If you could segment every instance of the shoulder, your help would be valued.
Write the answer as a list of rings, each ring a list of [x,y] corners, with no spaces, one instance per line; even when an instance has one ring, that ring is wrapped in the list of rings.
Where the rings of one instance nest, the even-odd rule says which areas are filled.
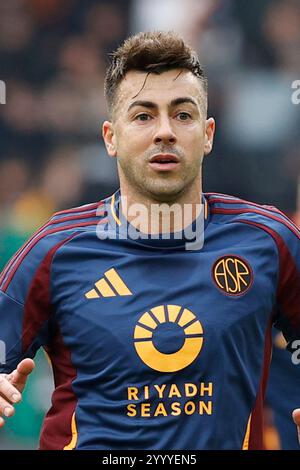
[[[211,214],[215,222],[218,223],[218,221],[225,223],[238,222],[248,222],[258,226],[260,224],[280,233],[278,234],[285,233],[287,229],[297,238],[300,240],[300,232],[298,227],[282,212],[274,206],[270,205],[265,205],[241,199],[233,196],[215,193],[206,193],[205,196],[208,202]]]
[[[273,238],[277,243],[284,243],[289,246],[296,247],[299,251],[300,241],[300,233],[299,229],[287,216],[274,206],[259,204],[241,199],[233,196],[215,193],[205,193],[208,202],[213,222],[224,224],[242,224],[257,230],[262,231],[268,236]]]
[[[39,231],[44,236],[53,233],[65,232],[67,235],[79,231],[89,230],[89,227],[93,227],[101,221],[106,220],[105,200],[88,204],[55,213],[45,225]]]
[[[13,280],[22,277],[23,283],[30,283],[37,268],[46,257],[51,258],[59,248],[68,243],[77,236],[85,232],[93,230],[94,232],[99,223],[105,223],[106,217],[106,213],[104,209],[104,200],[98,202],[84,205],[55,213],[40,229],[35,232],[32,236],[18,251],[6,266],[0,276],[0,290],[6,292],[13,284]]]

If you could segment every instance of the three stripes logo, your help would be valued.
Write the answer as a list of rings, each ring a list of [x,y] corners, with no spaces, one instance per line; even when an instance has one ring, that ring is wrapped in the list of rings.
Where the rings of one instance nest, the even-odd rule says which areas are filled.
[[[87,292],[84,296],[88,299],[102,298],[120,296],[125,296],[132,295],[132,293],[120,276],[114,268],[112,268],[104,273],[104,277],[103,277],[95,283],[95,288]]]

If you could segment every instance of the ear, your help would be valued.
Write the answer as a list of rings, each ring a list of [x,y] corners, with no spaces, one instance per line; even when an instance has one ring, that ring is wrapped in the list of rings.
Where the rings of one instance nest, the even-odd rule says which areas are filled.
[[[105,121],[102,126],[102,135],[108,154],[112,157],[116,157],[117,155],[116,145],[115,138],[115,134],[113,124],[109,121]]]
[[[204,147],[204,154],[207,155],[210,153],[213,147],[213,142],[215,130],[215,120],[212,118],[210,118],[206,120],[205,138]]]

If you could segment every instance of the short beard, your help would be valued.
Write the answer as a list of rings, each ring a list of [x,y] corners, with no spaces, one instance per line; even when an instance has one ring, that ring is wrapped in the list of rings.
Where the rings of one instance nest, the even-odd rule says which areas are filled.
[[[157,179],[142,175],[135,168],[131,168],[128,164],[123,165],[122,159],[118,159],[118,163],[124,176],[130,185],[136,189],[140,195],[151,199],[157,202],[166,203],[174,203],[187,191],[199,175],[199,170],[192,178],[188,178],[184,171],[181,175],[181,179],[173,182],[167,180],[162,177]]]

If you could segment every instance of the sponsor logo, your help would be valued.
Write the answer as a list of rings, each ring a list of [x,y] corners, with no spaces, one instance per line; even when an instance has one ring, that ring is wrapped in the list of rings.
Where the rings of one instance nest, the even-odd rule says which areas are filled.
[[[136,352],[142,361],[150,368],[160,372],[173,372],[181,370],[190,365],[198,356],[202,348],[203,342],[203,328],[200,322],[194,313],[187,309],[177,305],[160,305],[144,313],[139,319],[134,330],[134,344]]]

